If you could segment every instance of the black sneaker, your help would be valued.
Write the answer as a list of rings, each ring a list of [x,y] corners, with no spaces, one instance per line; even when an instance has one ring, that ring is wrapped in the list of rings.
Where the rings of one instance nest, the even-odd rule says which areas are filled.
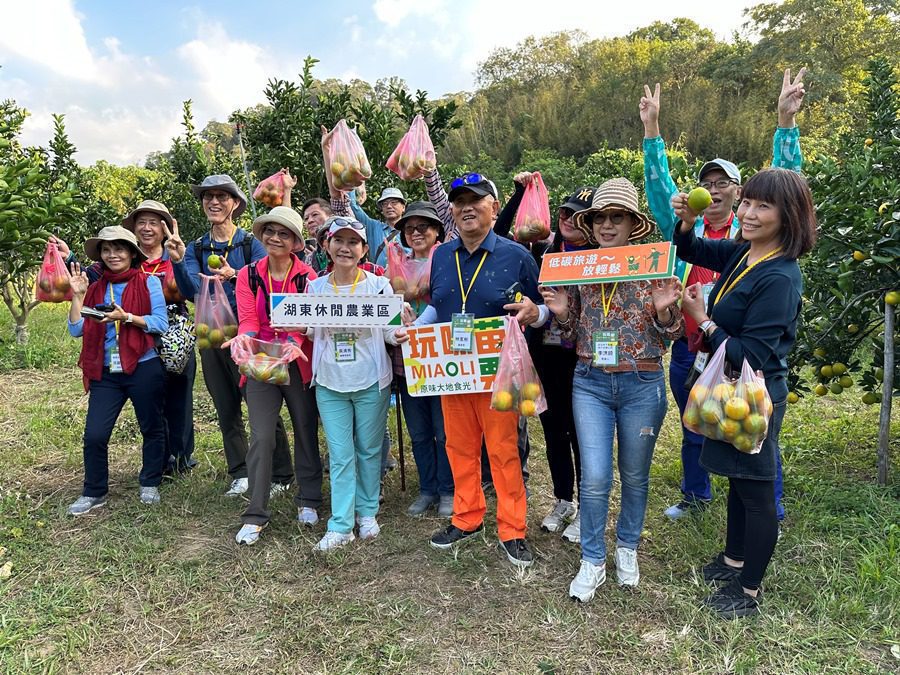
[[[704,580],[708,584],[725,583],[732,581],[740,575],[742,569],[727,564],[724,559],[724,553],[719,553],[711,562],[702,568]]]
[[[528,547],[525,539],[513,539],[506,541],[500,541],[500,548],[504,551],[509,562],[516,566],[524,568],[533,564],[533,556]]]
[[[467,540],[471,539],[473,535],[483,531],[484,527],[482,523],[475,530],[467,531],[461,529],[452,524],[443,529],[438,531],[433,534],[430,541],[432,547],[443,550],[447,550],[452,548]]]
[[[744,592],[740,579],[736,577],[726,585],[721,587],[703,601],[705,605],[715,611],[720,618],[731,619],[759,614],[762,597],[762,589],[760,588],[756,597],[752,597]]]

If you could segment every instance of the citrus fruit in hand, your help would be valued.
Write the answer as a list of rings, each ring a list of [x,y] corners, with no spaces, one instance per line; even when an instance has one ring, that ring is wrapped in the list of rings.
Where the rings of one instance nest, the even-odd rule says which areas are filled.
[[[695,187],[688,195],[688,205],[691,210],[698,214],[707,208],[712,202],[712,198],[708,190],[702,187]]]
[[[216,254],[211,254],[207,259],[207,264],[210,269],[218,269],[222,267],[222,261],[221,257]]]

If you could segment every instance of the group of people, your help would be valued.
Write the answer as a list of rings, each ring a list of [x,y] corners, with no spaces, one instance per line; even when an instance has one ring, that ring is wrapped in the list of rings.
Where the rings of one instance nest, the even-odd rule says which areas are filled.
[[[616,453],[621,487],[614,559],[618,584],[634,587],[640,579],[637,551],[646,512],[652,456],[667,410],[663,355],[671,348],[670,387],[683,414],[692,380],[723,342],[728,365],[739,372],[745,360],[763,374],[774,409],[760,453],[747,455],[726,442],[701,437],[682,426],[682,499],[664,513],[674,520],[706,507],[712,498],[708,471],[729,479],[725,549],[702,569],[713,589],[705,603],[724,618],[758,613],[764,574],[778,539],[782,487],[778,438],[787,396],[786,357],[794,342],[803,286],[797,261],[815,242],[816,220],[809,187],[799,173],[802,160],[795,118],[803,100],[803,69],[793,80],[785,71],[772,164],[744,183],[737,165],[719,157],[703,164],[696,178],[713,202],[698,214],[672,180],[659,130],[660,90],[646,88],[640,103],[647,199],[652,217],[642,211],[636,186],[622,177],[575,189],[559,207],[555,230],[546,241],[522,245],[507,235],[532,173],[515,175],[515,192],[501,211],[497,186],[484,175],[469,172],[444,186],[436,168],[424,176],[428,201],[409,203],[397,188],[386,188],[377,202],[385,220],[372,219],[360,208],[365,196],[335,189],[328,169],[329,197],[308,199],[299,212],[291,207],[292,178],[284,172],[285,202],[253,220],[252,235],[234,224],[248,204],[245,195],[228,175],[215,175],[192,187],[211,227],[203,236],[186,244],[165,205],[145,200],[117,226],[106,227],[84,243],[85,265],[58,239],[73,274],[69,332],[83,340],[80,362],[89,399],[84,439],[85,488],[68,513],[80,516],[106,503],[109,437],[124,402],[131,399],[143,436],[140,501],[157,504],[163,474],[189,471],[193,465],[192,389],[197,366],[193,358],[182,373],[165,372],[152,337],[166,330],[170,316],[186,316],[204,275],[219,278],[238,321],[237,333],[218,348],[199,350],[203,376],[218,417],[229,475],[228,497],[249,493],[236,542],[255,545],[271,517],[268,501],[294,483],[298,522],[312,528],[323,515],[323,453],[327,453],[331,514],[316,550],[327,551],[379,535],[378,512],[390,441],[386,425],[392,387],[399,393],[418,473],[419,493],[407,512],[418,517],[432,509],[450,521],[430,537],[433,548],[451,551],[483,533],[488,480],[496,494],[499,549],[518,568],[534,563],[526,537],[528,428],[517,414],[493,410],[490,392],[413,397],[407,389],[400,352],[408,327],[449,322],[459,351],[471,350],[472,320],[512,314],[523,328],[549,407],[541,416],[555,502],[540,527],[581,545],[581,563],[569,586],[570,597],[588,603],[606,578],[608,508]],[[403,327],[273,327],[269,299],[273,293],[389,294],[395,291],[384,271],[389,249],[413,265],[429,266],[428,293],[404,309]],[[628,246],[655,233],[677,246],[675,277],[556,287],[539,285],[539,265],[545,253]],[[242,377],[229,348],[252,339],[281,343],[290,361],[287,385]],[[294,457],[279,414],[284,404],[292,421]],[[322,129],[323,159],[329,155],[332,134]],[[82,307],[98,308],[103,318],[82,318]],[[242,401],[246,401],[250,426],[249,443],[242,417]],[[318,447],[319,421],[328,447]]]

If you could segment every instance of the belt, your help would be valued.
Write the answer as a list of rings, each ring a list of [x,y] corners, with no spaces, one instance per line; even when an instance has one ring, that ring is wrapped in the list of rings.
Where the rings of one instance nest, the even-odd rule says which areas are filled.
[[[638,371],[649,372],[657,372],[662,370],[662,362],[658,359],[638,359],[633,362],[621,362],[617,365],[613,366],[605,366],[601,367],[602,371],[608,373],[618,373]]]

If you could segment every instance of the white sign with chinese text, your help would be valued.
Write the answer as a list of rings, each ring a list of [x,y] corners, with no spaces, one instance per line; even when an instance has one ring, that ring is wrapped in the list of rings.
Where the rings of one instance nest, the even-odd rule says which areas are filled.
[[[276,328],[315,327],[345,327],[366,328],[392,326],[400,327],[404,300],[402,295],[388,295],[382,294],[368,295],[285,293],[272,293],[271,298],[270,316],[271,325]]]

